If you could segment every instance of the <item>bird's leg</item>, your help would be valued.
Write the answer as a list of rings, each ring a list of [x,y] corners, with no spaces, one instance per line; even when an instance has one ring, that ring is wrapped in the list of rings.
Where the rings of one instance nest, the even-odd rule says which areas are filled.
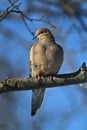
[[[54,74],[50,74],[46,76],[50,78],[48,79],[51,79],[53,81]]]
[[[53,81],[53,79],[55,75],[53,74],[44,75],[40,73],[37,75],[36,74],[36,78],[40,79],[39,80],[44,77],[47,77]]]
[[[40,79],[44,77],[44,74],[43,76],[40,72],[37,76],[36,74],[36,78]]]

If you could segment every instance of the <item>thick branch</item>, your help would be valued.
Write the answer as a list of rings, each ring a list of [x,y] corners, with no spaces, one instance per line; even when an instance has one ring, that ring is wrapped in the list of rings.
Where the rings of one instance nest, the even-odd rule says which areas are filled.
[[[37,78],[22,78],[24,79],[19,78],[11,79],[7,79],[3,81],[0,82],[0,93],[12,91],[28,90],[43,88],[49,88],[59,86],[71,85],[83,83],[87,82],[87,68],[84,62],[81,67],[78,71],[74,72],[75,73],[63,74],[57,75],[52,79],[48,77],[43,77],[39,79]]]

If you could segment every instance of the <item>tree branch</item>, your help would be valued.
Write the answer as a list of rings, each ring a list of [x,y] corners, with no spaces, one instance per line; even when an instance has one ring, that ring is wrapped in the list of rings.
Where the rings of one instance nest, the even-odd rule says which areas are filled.
[[[63,74],[57,75],[52,79],[48,77],[34,78],[26,78],[20,79],[22,78],[7,79],[5,80],[0,82],[0,93],[2,93],[12,91],[30,90],[34,89],[47,88],[63,86],[68,85],[73,85],[87,82],[87,68],[85,63],[83,63],[79,70],[73,73]]]
[[[4,11],[0,13],[0,22],[8,16],[9,14],[14,13],[20,14],[22,18],[23,22],[29,33],[33,36],[34,36],[34,33],[33,33],[28,25],[27,20],[31,22],[35,21],[38,22],[43,22],[49,25],[54,28],[56,28],[56,26],[54,26],[51,22],[47,20],[43,17],[42,17],[38,19],[34,19],[29,17],[23,13],[24,12],[19,9],[19,8],[21,4],[22,3],[17,4],[17,2],[20,0],[17,0],[13,2],[12,2],[9,0],[8,0],[10,4],[11,5],[7,7]]]
[[[15,4],[19,1],[17,0],[15,1],[2,12],[0,14],[0,22],[8,16],[11,12],[13,10],[16,8],[18,8],[21,4],[22,3],[17,4]]]

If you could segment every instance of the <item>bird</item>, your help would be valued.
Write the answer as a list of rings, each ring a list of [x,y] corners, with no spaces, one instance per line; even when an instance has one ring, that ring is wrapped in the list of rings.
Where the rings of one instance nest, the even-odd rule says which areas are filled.
[[[38,40],[38,41],[32,44],[30,48],[29,55],[29,63],[30,77],[32,77],[36,78],[40,76],[55,76],[58,72],[63,62],[64,56],[64,51],[62,47],[63,46],[61,46],[55,42],[55,39],[53,35],[49,29],[47,28],[39,28],[36,32],[34,38],[37,38]],[[41,89],[33,89],[32,92],[31,109],[31,116],[34,116],[39,108],[40,108],[41,105],[44,97],[45,89],[45,88]]]

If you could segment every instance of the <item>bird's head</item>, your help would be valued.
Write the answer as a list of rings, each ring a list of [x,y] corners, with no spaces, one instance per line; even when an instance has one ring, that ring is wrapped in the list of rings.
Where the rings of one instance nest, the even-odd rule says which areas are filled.
[[[38,38],[39,40],[43,38],[47,38],[45,37],[49,38],[48,37],[55,39],[54,38],[51,32],[48,28],[41,28],[37,30],[35,34],[35,37],[33,38]]]

